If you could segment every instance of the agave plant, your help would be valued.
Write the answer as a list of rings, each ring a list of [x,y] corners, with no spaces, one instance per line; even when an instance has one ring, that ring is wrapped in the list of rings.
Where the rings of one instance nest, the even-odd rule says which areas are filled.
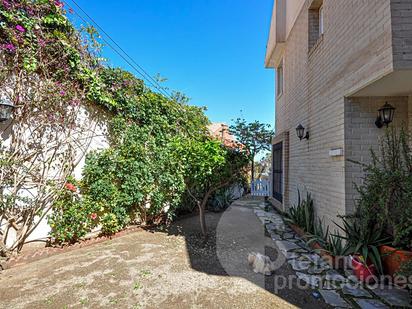
[[[326,231],[324,228],[325,224],[324,226],[322,219],[319,218],[314,225],[313,234],[310,236],[313,236],[317,238],[321,241],[327,241],[329,234],[329,226],[326,227]]]
[[[383,236],[383,230],[377,226],[371,227],[360,224],[359,219],[355,217],[339,217],[342,219],[343,225],[336,224],[344,233],[344,235],[337,234],[333,235],[347,242],[347,254],[360,254],[363,258],[365,265],[370,261],[375,265],[379,273],[382,274],[383,272],[382,262],[378,247],[382,245],[391,244],[391,238]]]
[[[230,190],[228,189],[223,189],[219,191],[210,199],[209,203],[209,207],[212,211],[219,212],[225,210],[234,200],[234,196]]]
[[[313,234],[315,230],[315,220],[314,207],[313,200],[310,193],[307,193],[306,199],[304,200],[301,199],[300,191],[298,189],[298,204],[295,206],[289,209],[289,213],[287,214],[286,221],[294,224],[302,228],[306,233]]]
[[[345,256],[349,254],[349,245],[346,243],[345,245],[343,239],[341,238],[339,234],[331,234],[333,235],[329,235],[328,241],[325,245],[324,250],[328,252],[330,254],[334,256]]]
[[[326,252],[333,256],[344,256],[348,254],[348,245],[344,243],[343,239],[340,236],[337,230],[334,234],[330,234],[328,225],[324,230],[324,225],[322,220],[318,219],[317,223],[314,226],[314,233],[308,235],[308,245],[316,243],[322,247],[322,251]]]

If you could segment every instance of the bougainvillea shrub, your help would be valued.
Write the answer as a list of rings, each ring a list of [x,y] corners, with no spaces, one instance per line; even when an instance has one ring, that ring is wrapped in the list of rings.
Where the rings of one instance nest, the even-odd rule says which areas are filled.
[[[87,97],[87,88],[82,77],[85,71],[94,69],[97,63],[83,43],[81,34],[77,32],[64,14],[64,9],[61,2],[40,0],[36,1],[25,1],[3,0],[0,4],[0,77],[1,101],[14,104],[13,120],[6,131],[7,135],[0,148],[0,183],[1,187],[0,210],[0,254],[20,250],[26,241],[42,220],[46,218],[66,187],[66,181],[72,173],[78,159],[79,149],[84,149],[89,141],[83,133],[91,132],[90,123],[80,119],[81,109],[88,104],[93,104]]]
[[[141,80],[123,69],[107,67],[100,63],[98,33],[89,26],[79,31],[73,26],[61,1],[43,0],[0,0],[0,76],[1,98],[15,105],[11,133],[7,143],[0,144],[0,254],[20,250],[40,221],[47,218],[52,228],[51,237],[56,243],[71,243],[79,240],[96,227],[101,227],[103,234],[112,234],[132,223],[154,223],[172,218],[179,207],[195,193],[197,201],[208,195],[215,179],[220,186],[234,180],[232,176],[222,182],[211,176],[227,175],[227,171],[233,171],[233,160],[240,161],[210,139],[207,129],[208,121],[203,108],[188,105],[188,99],[179,92],[167,97],[148,89]],[[79,160],[79,153],[84,156],[93,134],[92,122],[80,117],[89,106],[102,111],[109,130],[108,134],[109,148],[92,152],[87,157],[82,179],[77,182],[70,179]],[[220,155],[209,158],[203,150],[213,150],[210,145],[218,146]],[[18,237],[10,244],[9,230],[14,230]],[[206,166],[208,178],[201,173]]]
[[[99,204],[92,202],[87,198],[82,197],[79,193],[77,185],[73,184],[73,181],[67,183],[56,199],[53,204],[53,211],[48,217],[48,221],[51,228],[50,236],[52,237],[52,241],[58,243],[73,243],[85,236],[94,228],[98,225],[100,216],[103,210]]]

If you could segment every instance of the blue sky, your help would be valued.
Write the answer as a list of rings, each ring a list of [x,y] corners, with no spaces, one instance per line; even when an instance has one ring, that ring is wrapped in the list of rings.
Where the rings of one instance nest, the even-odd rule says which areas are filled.
[[[264,68],[264,58],[273,0],[115,0],[75,0],[131,57],[153,76],[158,73],[168,79],[166,86],[174,90],[182,91],[192,99],[191,104],[207,106],[207,114],[212,122],[228,122],[242,115],[249,121],[258,120],[272,125],[274,121],[274,72]],[[109,48],[104,48],[104,56],[108,58],[111,65],[131,70],[124,61]],[[72,5],[71,0],[67,0],[68,5]],[[74,7],[77,12],[82,13]]]

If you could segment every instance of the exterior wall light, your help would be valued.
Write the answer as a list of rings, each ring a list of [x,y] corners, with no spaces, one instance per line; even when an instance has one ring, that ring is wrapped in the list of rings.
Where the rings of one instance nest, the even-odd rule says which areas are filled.
[[[15,107],[13,104],[4,102],[5,101],[0,101],[0,122],[3,122],[8,120],[11,118],[12,112]]]
[[[305,135],[305,129],[300,123],[299,125],[296,129],[297,135],[300,140],[305,139],[309,140],[309,132],[307,131]]]
[[[384,106],[378,110],[379,114],[375,122],[375,124],[378,128],[382,128],[385,124],[387,128],[389,124],[393,121],[395,110],[395,108],[387,102],[386,102]]]

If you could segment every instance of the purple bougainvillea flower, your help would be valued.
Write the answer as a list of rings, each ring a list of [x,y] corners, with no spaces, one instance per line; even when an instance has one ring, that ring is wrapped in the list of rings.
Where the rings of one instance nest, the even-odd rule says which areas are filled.
[[[9,52],[13,52],[17,49],[16,48],[12,43],[10,43],[2,45],[2,48],[7,51]]]
[[[54,0],[56,1],[54,2],[56,6],[61,8],[64,7],[64,3],[58,0]]]
[[[5,0],[2,1],[4,8],[9,9],[11,8],[11,5],[9,1]]]
[[[61,96],[64,96],[66,94],[64,90],[60,90],[60,92],[59,92]]]
[[[41,47],[45,47],[46,45],[46,41],[41,38],[38,39],[38,43]]]
[[[76,99],[73,99],[70,103],[71,106],[79,106],[80,104],[80,100]]]
[[[15,25],[17,26],[15,27],[17,31],[18,30],[20,32],[24,33],[26,30],[23,26],[19,25]]]

